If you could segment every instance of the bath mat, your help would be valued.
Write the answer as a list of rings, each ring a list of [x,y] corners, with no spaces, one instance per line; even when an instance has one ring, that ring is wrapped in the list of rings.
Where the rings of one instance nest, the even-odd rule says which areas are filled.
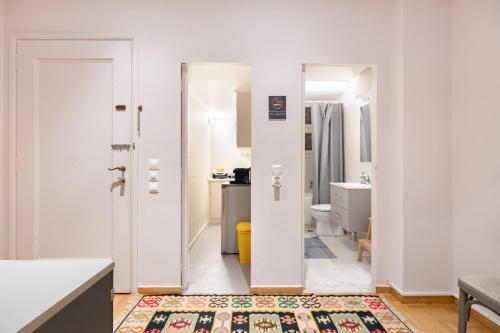
[[[196,295],[184,296],[169,295],[165,296],[144,296],[128,314],[115,331],[117,333],[277,333],[309,332],[314,333],[348,333],[352,332],[367,333],[377,332],[412,333],[410,329],[378,296],[328,295],[272,296],[228,295]]]
[[[333,259],[337,257],[333,253],[324,243],[318,236],[314,236],[316,237],[305,238],[305,259],[328,259],[326,258]]]

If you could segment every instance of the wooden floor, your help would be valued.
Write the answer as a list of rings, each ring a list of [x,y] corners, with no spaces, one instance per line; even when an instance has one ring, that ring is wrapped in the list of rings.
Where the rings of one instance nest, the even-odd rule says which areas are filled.
[[[455,304],[403,304],[390,294],[382,294],[391,306],[391,308],[402,316],[420,333],[457,333],[457,308]],[[495,333],[499,330],[490,329],[474,318],[471,318],[468,327],[467,333]],[[131,295],[122,294],[120,295],[116,294],[114,301],[114,316],[116,317],[125,307],[132,297]]]

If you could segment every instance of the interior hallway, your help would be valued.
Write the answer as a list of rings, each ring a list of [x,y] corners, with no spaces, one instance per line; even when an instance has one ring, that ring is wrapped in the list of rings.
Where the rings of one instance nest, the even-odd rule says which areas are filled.
[[[208,224],[202,232],[190,250],[188,281],[188,288],[185,292],[186,294],[207,293],[221,293],[244,294],[249,293],[250,277],[250,265],[240,265],[238,255],[221,255],[221,226],[214,224]]]

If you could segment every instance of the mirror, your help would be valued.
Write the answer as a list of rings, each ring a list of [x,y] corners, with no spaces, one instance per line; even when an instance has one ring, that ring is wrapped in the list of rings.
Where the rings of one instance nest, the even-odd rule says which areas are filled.
[[[360,162],[371,162],[371,123],[370,106],[371,105],[367,104],[360,107]]]

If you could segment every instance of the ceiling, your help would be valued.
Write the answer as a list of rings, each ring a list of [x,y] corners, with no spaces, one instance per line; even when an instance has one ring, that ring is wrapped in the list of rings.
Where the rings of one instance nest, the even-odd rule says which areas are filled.
[[[218,63],[194,63],[188,65],[188,91],[190,95],[195,98],[208,110],[211,112],[235,111],[235,92],[249,92],[251,89],[251,66],[244,64]]]
[[[339,101],[346,90],[352,87],[355,77],[364,70],[367,66],[363,65],[357,66],[337,66],[315,65],[306,65],[304,77],[306,82],[304,95],[305,101]]]

